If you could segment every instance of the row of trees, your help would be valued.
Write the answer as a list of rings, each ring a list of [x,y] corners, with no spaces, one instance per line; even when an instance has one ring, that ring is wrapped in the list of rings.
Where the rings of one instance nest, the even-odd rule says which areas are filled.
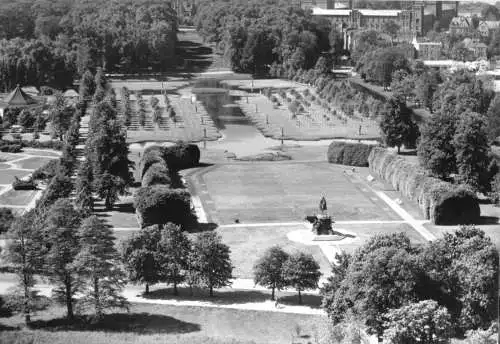
[[[275,291],[290,287],[295,288],[298,292],[299,300],[299,304],[303,303],[301,292],[305,290],[317,288],[319,279],[321,275],[319,264],[314,259],[311,255],[300,252],[290,254],[286,252],[279,246],[274,246],[265,251],[263,255],[254,265],[254,283],[270,288],[272,292],[271,299],[275,300]]]
[[[461,335],[468,330],[480,328],[487,328],[496,317],[498,281],[498,253],[493,243],[480,229],[473,227],[462,227],[453,234],[447,233],[444,237],[422,246],[413,246],[405,234],[378,235],[372,238],[352,255],[344,253],[336,257],[340,264],[332,268],[332,275],[322,289],[323,299],[323,306],[335,324],[342,322],[351,314],[361,319],[370,332],[387,339],[389,343],[413,342],[436,343],[449,338],[453,334]]]
[[[111,209],[120,194],[124,194],[133,179],[130,169],[133,165],[128,158],[128,146],[126,142],[126,128],[123,122],[123,117],[118,115],[116,98],[102,72],[98,71],[95,77],[94,107],[89,120],[88,135],[85,147],[85,160],[81,165],[79,173],[79,183],[77,188],[78,204],[86,207],[88,211],[93,190],[104,201],[106,209]]]
[[[212,297],[214,293],[214,288],[219,288],[231,285],[233,267],[231,263],[229,247],[222,242],[220,237],[214,232],[201,232],[191,239],[182,231],[181,227],[170,223],[163,225],[155,225],[143,228],[123,243],[122,255],[124,263],[129,275],[130,281],[145,284],[145,293],[148,294],[151,285],[161,282],[173,285],[173,293],[178,296],[178,285],[185,283],[189,286],[191,295],[193,295],[193,287],[207,287]]]

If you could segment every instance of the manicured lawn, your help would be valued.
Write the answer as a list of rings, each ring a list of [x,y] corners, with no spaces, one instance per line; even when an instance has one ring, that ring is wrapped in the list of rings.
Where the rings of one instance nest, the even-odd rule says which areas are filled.
[[[320,265],[322,274],[325,276],[331,275],[331,268],[329,262],[321,251],[318,246],[308,246],[298,243],[290,241],[287,237],[287,233],[296,230],[304,229],[304,226],[284,226],[282,227],[250,227],[228,228],[217,228],[216,231],[221,235],[223,242],[229,246],[231,250],[231,260],[234,267],[233,273],[235,277],[242,278],[253,278],[253,265],[266,249],[275,245],[278,245],[288,252],[302,251],[311,254]]]
[[[28,169],[32,169],[34,170],[41,166],[45,164],[49,161],[53,160],[53,159],[45,157],[33,157],[35,158],[30,158],[25,160],[21,160],[15,164],[19,166],[19,168]]]
[[[205,343],[209,344],[244,343],[289,343],[293,341],[297,343],[306,343],[317,335],[319,330],[325,325],[326,317],[314,315],[305,315],[271,312],[262,312],[230,309],[195,307],[183,307],[160,305],[149,305],[133,304],[129,313],[117,313],[107,316],[102,324],[91,326],[82,324],[70,326],[66,326],[60,318],[64,315],[63,308],[53,308],[49,311],[41,313],[39,317],[35,317],[35,329],[22,331],[3,331],[0,335],[0,342],[8,343],[6,339],[20,336],[36,338],[35,344],[91,344],[154,343],[190,344]],[[9,326],[16,326],[22,321],[20,317],[14,317],[9,319],[0,319],[0,323]],[[296,335],[297,325],[300,329],[301,338]]]
[[[59,152],[47,149],[48,150],[42,149],[26,148],[22,148],[24,153],[32,155],[46,157],[44,156],[53,157],[60,157],[61,154]]]
[[[235,269],[233,270],[235,277],[244,278],[253,278],[253,266],[257,259],[262,256],[265,250],[275,245],[281,246],[285,251],[290,252],[299,251],[311,254],[320,265],[321,271],[324,277],[331,275],[331,269],[330,264],[323,253],[317,245],[306,245],[296,242],[290,241],[287,236],[287,233],[298,230],[304,230],[305,226],[299,226],[261,227],[231,227],[217,228],[216,231],[222,236],[223,242],[230,246],[231,252],[231,259]],[[410,238],[413,243],[417,245],[425,243],[425,239],[418,234],[413,228],[405,224],[340,224],[333,227],[340,228],[352,233],[357,237],[353,240],[347,240],[347,244],[340,241],[333,246],[337,250],[344,250],[347,252],[352,252],[357,248],[364,244],[370,237],[376,234],[388,234],[402,232],[406,233]]]
[[[0,170],[0,184],[10,184],[14,181],[14,177],[16,176],[20,178],[29,175],[29,172],[22,170],[10,169],[6,169],[8,170]]]
[[[33,198],[39,190],[10,190],[0,196],[0,204],[11,205],[27,205]]]
[[[201,185],[202,191],[205,183],[208,194],[200,194],[201,199],[206,201],[210,198],[214,203],[216,217],[220,224],[234,223],[237,218],[242,223],[292,221],[302,220],[308,215],[317,214],[319,201],[322,195],[326,196],[329,213],[337,220],[401,220],[396,214],[386,207],[384,203],[373,194],[351,183],[343,174],[345,167],[325,163],[272,163],[260,162],[256,163],[221,165],[217,166],[202,176]]]

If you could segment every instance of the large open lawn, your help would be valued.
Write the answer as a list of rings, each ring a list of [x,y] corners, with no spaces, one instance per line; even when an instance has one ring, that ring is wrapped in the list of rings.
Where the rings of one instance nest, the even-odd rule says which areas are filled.
[[[137,343],[141,344],[158,343],[220,344],[233,343],[306,343],[316,336],[326,320],[323,316],[227,309],[196,307],[184,307],[143,304],[133,304],[129,313],[120,313],[108,315],[103,323],[92,326],[81,324],[66,326],[61,318],[64,314],[63,309],[56,307],[35,318],[34,329],[21,331],[17,330],[5,331],[0,332],[0,342],[8,344],[10,340],[21,337],[34,338],[33,344],[108,344]],[[7,319],[0,319],[0,324],[7,326],[18,326],[22,320],[19,316]],[[298,325],[299,336],[295,333]]]
[[[293,221],[302,220],[308,215],[317,214],[319,201],[322,195],[326,196],[329,213],[337,220],[401,220],[385,204],[372,193],[360,185],[351,183],[344,173],[344,167],[321,162],[317,163],[268,163],[260,162],[255,163],[218,165],[211,167],[194,178],[198,193],[204,203],[205,209],[212,210],[210,215],[213,221],[220,224],[234,223],[236,219],[243,223]]]

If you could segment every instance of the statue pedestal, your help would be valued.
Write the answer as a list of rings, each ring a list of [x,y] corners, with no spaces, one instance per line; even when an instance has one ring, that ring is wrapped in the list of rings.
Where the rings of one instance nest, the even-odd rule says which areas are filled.
[[[316,215],[316,220],[313,224],[313,226],[312,230],[315,235],[333,235],[334,233],[333,229],[332,228],[332,224],[333,222],[330,216],[326,215]]]

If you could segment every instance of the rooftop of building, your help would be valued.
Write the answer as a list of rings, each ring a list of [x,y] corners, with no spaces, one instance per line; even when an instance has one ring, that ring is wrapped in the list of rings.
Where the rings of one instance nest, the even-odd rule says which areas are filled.
[[[363,16],[386,17],[396,17],[403,11],[399,10],[384,10],[362,9],[353,9],[360,12]],[[316,7],[312,9],[313,15],[334,16],[349,16],[352,10],[348,9],[325,9]]]

